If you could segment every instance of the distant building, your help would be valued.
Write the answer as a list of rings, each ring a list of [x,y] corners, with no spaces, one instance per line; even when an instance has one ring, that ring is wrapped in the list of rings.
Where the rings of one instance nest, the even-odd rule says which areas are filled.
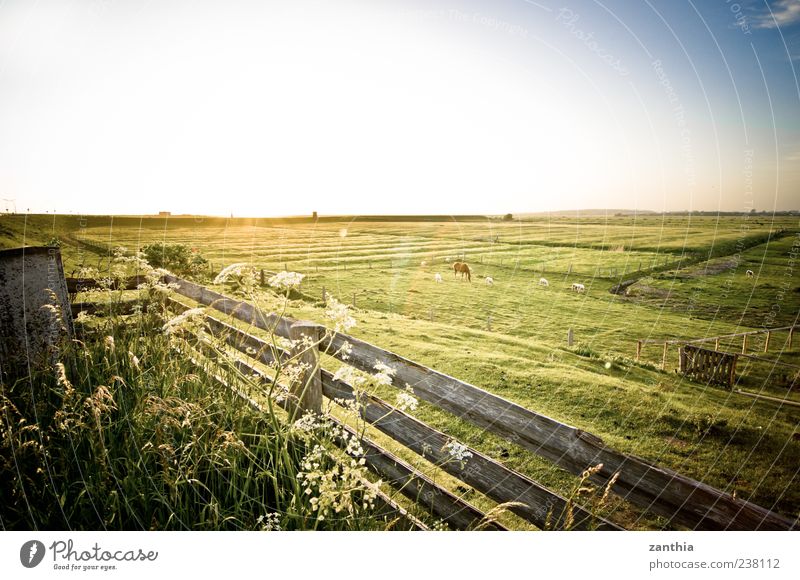
[[[160,211],[158,215],[162,217],[167,217],[171,215],[171,212],[167,211]]]

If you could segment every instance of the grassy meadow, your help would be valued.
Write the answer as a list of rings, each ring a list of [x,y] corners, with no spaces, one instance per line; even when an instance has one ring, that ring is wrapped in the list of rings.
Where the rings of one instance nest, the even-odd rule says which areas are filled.
[[[210,262],[195,278],[208,285],[221,269],[239,262],[270,272],[286,270],[304,274],[299,298],[287,301],[266,287],[247,297],[266,310],[284,311],[291,317],[326,322],[322,290],[351,305],[357,324],[349,333],[601,437],[608,444],[794,518],[800,514],[799,445],[800,406],[779,405],[677,375],[677,347],[669,352],[666,371],[660,370],[661,345],[646,346],[639,362],[634,360],[637,339],[690,339],[795,324],[800,313],[800,273],[796,261],[800,239],[798,217],[774,217],[761,214],[717,217],[648,214],[644,216],[537,217],[524,220],[478,219],[333,219],[311,220],[41,216],[0,216],[0,248],[60,242],[68,277],[87,267],[108,269],[110,247],[123,246],[131,252],[155,242],[187,245]],[[421,402],[414,416],[565,495],[574,488],[575,478],[515,446]],[[743,375],[737,388],[798,402],[799,376],[792,367],[740,362]],[[603,508],[603,514],[625,527],[659,529],[668,522],[642,513],[618,500]],[[786,333],[775,333],[768,353],[763,353],[763,338],[752,338],[751,352],[783,363],[800,364],[800,335],[789,350]],[[308,519],[291,501],[270,500],[273,510],[287,509],[294,515],[281,523],[295,529]],[[494,506],[471,490],[439,475],[458,494],[487,510]],[[472,267],[472,284],[454,276],[451,264],[460,259]],[[612,294],[608,289],[624,280],[636,280],[624,294]],[[391,403],[397,394],[391,388],[373,384],[374,390]],[[160,330],[155,324],[133,331],[148,340]],[[157,366],[151,366],[146,388],[158,388]],[[742,344],[732,340],[721,344],[734,353]],[[423,462],[400,449],[392,449],[410,462]],[[524,524],[506,515],[507,526],[525,528]],[[585,284],[586,293],[571,292],[572,283]],[[202,397],[205,386],[201,380],[193,396]],[[253,529],[258,524],[249,520],[239,527]],[[224,414],[212,401],[202,403]],[[237,416],[227,422],[256,420]],[[566,344],[571,329],[575,344]]]

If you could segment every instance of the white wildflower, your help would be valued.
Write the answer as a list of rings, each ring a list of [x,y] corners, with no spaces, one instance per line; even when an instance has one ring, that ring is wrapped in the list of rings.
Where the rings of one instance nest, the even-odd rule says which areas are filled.
[[[160,283],[162,278],[165,276],[173,276],[173,274],[167,270],[163,268],[155,268],[146,273],[146,280],[152,284],[156,283]]]
[[[365,380],[363,376],[354,368],[348,365],[342,365],[334,374],[334,380],[341,381],[349,384],[354,387],[360,386]]]
[[[170,335],[185,328],[186,328],[195,323],[205,315],[205,308],[192,308],[171,319],[165,323],[162,329],[166,334]]]
[[[396,398],[396,406],[399,410],[404,411],[408,410],[415,411],[418,405],[418,401],[414,395],[413,389],[407,384],[405,391],[400,392]]]
[[[348,360],[352,352],[352,344],[346,341],[344,341],[341,346],[339,350],[339,354],[340,354],[343,360]]]
[[[256,523],[260,525],[261,531],[281,531],[280,520],[281,519],[279,513],[274,512],[259,516]]]
[[[325,316],[334,323],[336,332],[346,331],[355,326],[357,321],[350,315],[349,307],[345,304],[340,303],[331,294],[327,295]]]
[[[316,414],[312,411],[308,411],[293,423],[293,428],[305,432],[313,432],[319,425]]]
[[[225,268],[217,275],[213,281],[213,284],[221,284],[227,281],[230,277],[235,276],[240,276],[247,265],[244,263],[237,263],[229,265]]]
[[[376,372],[374,376],[378,383],[387,386],[391,386],[393,377],[397,371],[380,361],[376,361],[376,363],[373,368]]]
[[[447,451],[453,460],[464,462],[473,455],[464,444],[451,439],[444,447],[443,450]]]
[[[305,276],[302,274],[295,272],[282,271],[269,278],[268,283],[272,287],[280,289],[287,289],[299,286]]]
[[[85,278],[94,279],[99,277],[99,272],[96,268],[90,267],[82,267],[78,273],[78,278]]]

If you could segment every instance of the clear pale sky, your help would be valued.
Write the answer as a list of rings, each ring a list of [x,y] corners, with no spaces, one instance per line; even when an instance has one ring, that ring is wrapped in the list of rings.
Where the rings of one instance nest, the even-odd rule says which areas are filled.
[[[101,1],[13,1],[0,3],[0,199],[0,211],[15,204],[18,211],[145,214],[159,212],[235,215],[418,213],[513,213],[586,208],[631,208],[657,210],[776,210],[800,208],[800,1],[794,0],[755,1],[609,0],[406,1],[158,2]]]

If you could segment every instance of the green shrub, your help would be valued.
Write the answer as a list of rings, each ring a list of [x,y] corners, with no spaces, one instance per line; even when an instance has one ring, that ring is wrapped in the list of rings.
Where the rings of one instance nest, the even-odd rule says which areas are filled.
[[[208,261],[197,251],[185,245],[181,244],[153,243],[143,247],[142,252],[145,258],[150,265],[156,268],[163,268],[173,272],[179,275],[198,274],[207,270],[208,266]]]

